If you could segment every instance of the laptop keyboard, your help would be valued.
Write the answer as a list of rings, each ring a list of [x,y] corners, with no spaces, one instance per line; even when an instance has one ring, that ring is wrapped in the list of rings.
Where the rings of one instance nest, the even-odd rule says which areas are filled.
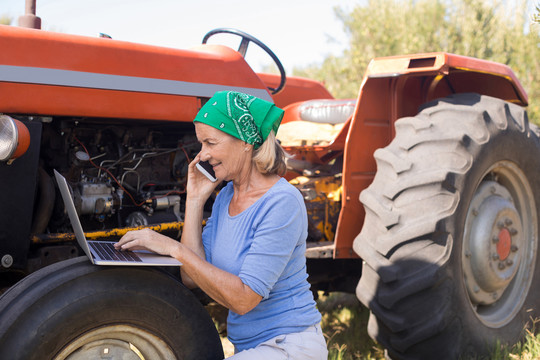
[[[139,262],[143,262],[134,252],[128,251],[120,251],[114,248],[113,243],[105,242],[97,242],[89,241],[88,243],[99,255],[103,260],[120,261]]]

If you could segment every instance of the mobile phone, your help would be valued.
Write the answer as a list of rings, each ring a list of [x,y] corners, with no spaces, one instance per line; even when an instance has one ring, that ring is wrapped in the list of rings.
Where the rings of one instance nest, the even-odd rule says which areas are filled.
[[[213,168],[209,163],[208,161],[199,161],[196,165],[197,169],[209,179],[210,181],[215,182],[217,181]]]

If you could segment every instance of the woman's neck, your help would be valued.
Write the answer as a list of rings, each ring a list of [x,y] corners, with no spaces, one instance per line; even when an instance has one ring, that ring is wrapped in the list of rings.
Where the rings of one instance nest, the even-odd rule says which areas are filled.
[[[233,179],[233,184],[235,195],[249,194],[249,193],[263,190],[265,191],[272,187],[279,179],[280,177],[274,174],[270,175],[263,174],[258,171],[253,167],[250,167],[242,174],[236,179]]]
[[[243,178],[237,180],[233,180],[233,186],[234,190],[233,197],[229,205],[229,215],[234,216],[242,212],[254,203],[260,198],[275,184],[279,181],[280,177],[277,175],[264,175],[253,169],[251,176]]]

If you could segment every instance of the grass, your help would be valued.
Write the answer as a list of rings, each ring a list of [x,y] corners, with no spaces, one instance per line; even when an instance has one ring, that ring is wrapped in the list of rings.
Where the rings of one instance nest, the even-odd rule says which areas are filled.
[[[385,360],[384,349],[370,338],[367,333],[367,325],[369,314],[369,310],[362,306],[353,294],[335,293],[328,295],[320,294],[317,304],[322,316],[322,327],[328,345],[329,355],[328,360]],[[532,327],[525,329],[525,337],[523,341],[511,346],[496,345],[488,358],[492,360],[540,360],[540,335],[538,327],[540,319],[532,321]],[[234,348],[227,339],[225,333],[223,313],[224,309],[217,308],[212,316],[216,319],[220,316],[221,320],[215,322],[222,335],[222,342],[226,357],[233,355]]]
[[[540,319],[532,320],[532,325],[530,329],[525,329],[525,337],[523,342],[519,342],[510,347],[502,345],[496,346],[490,358],[496,360],[510,359],[519,360],[527,360],[540,359],[540,333],[537,333],[538,329],[537,325],[540,321]]]
[[[367,323],[370,311],[361,305],[354,295],[341,293],[332,293],[327,296],[321,294],[317,303],[322,315],[322,326],[327,342],[329,353],[328,360],[347,360],[358,359],[367,360],[384,359],[384,352],[383,348],[376,344],[367,334]]]
[[[369,310],[362,306],[353,295],[334,293],[327,296],[321,296],[318,302],[319,309],[323,315],[322,327],[328,344],[329,354],[329,360],[350,360],[354,359],[365,360],[381,360],[385,359],[383,348],[372,340],[367,334],[367,322],[369,314]],[[488,359],[493,360],[540,360],[540,334],[539,330],[540,319],[530,321],[529,328],[524,329],[525,335],[523,342],[519,342],[511,346],[499,345],[495,346]]]

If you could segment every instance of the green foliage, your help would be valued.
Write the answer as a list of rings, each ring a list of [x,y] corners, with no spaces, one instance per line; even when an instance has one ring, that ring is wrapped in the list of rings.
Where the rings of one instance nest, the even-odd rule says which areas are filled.
[[[499,344],[493,350],[489,357],[490,360],[504,360],[508,359],[521,360],[527,360],[540,359],[540,334],[537,334],[537,325],[540,320],[538,319],[532,319],[532,328],[524,328],[524,342],[519,342],[510,347]]]
[[[11,25],[12,21],[12,18],[10,16],[4,15],[0,15],[0,25]]]
[[[540,121],[540,53],[540,25],[532,22],[531,16],[527,11],[527,1],[481,0],[369,0],[363,5],[358,5],[348,13],[338,8],[335,13],[343,23],[350,42],[346,51],[340,57],[328,57],[321,65],[295,70],[296,75],[309,77],[322,81],[337,98],[356,98],[367,64],[372,58],[386,56],[441,51],[480,58],[502,63],[511,67],[528,93],[530,102],[529,111],[530,118]]]
[[[384,350],[371,339],[366,332],[369,313],[367,309],[360,304],[355,295],[342,293],[332,293],[327,296],[320,296],[317,303],[322,315],[322,328],[326,339],[329,352],[328,360],[350,360],[354,359],[373,360],[384,359]]]

